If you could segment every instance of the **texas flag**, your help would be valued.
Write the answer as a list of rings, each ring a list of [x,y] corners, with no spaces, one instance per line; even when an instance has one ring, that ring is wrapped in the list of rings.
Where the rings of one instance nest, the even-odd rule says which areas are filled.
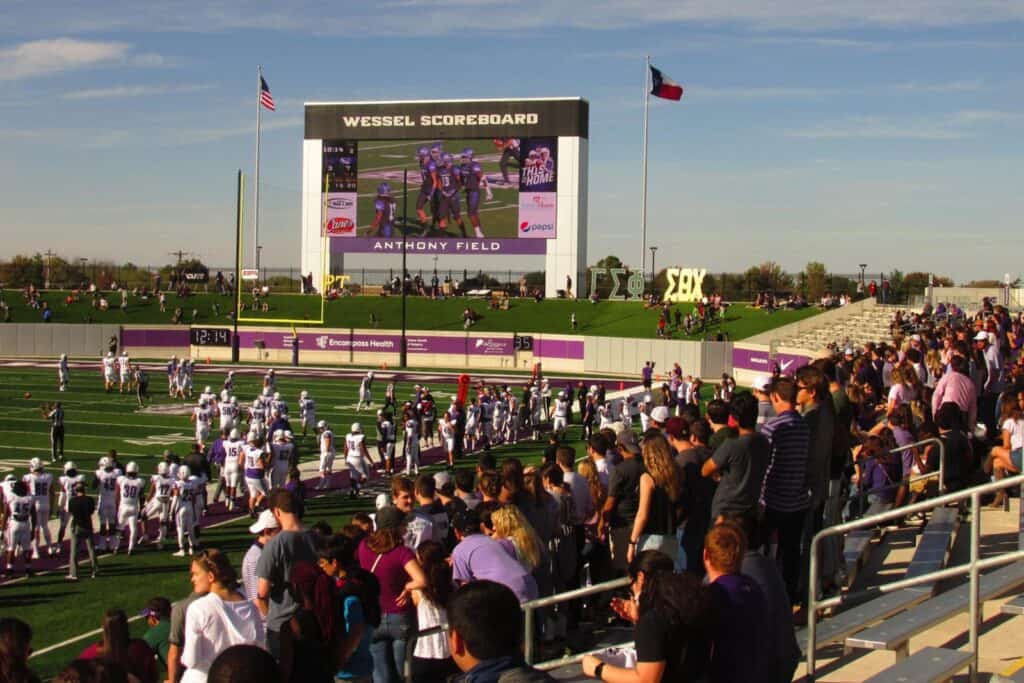
[[[672,80],[658,69],[650,65],[652,84],[651,94],[660,98],[668,99],[677,101],[680,100],[683,94],[683,87]]]

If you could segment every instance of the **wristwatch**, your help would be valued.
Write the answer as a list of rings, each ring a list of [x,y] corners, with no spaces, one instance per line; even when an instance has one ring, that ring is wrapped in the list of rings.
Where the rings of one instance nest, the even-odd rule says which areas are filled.
[[[606,662],[600,662],[595,668],[594,675],[597,680],[603,680],[602,676],[603,670],[606,666]]]

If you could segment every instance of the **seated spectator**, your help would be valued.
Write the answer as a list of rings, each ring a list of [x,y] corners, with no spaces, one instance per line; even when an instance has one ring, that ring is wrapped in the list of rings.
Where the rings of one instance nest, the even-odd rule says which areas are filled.
[[[503,681],[523,683],[542,683],[555,681],[552,677],[527,665],[522,657],[523,635],[523,616],[517,597],[508,587],[489,580],[479,580],[461,586],[449,602],[447,611],[449,624],[448,643],[455,663],[466,675],[462,681]]]
[[[219,653],[211,665],[207,679],[209,683],[285,683],[275,660],[270,653],[256,645],[234,645]]]
[[[27,667],[27,661],[31,653],[32,628],[27,623],[14,617],[0,618],[0,680],[12,683],[39,683],[40,679]]]
[[[538,589],[535,579],[527,569],[509,553],[501,543],[482,533],[480,514],[477,509],[464,511],[453,520],[453,526],[458,543],[452,552],[451,559],[454,580],[458,583],[464,583],[480,580],[494,581],[508,587],[522,603],[538,598]]]
[[[157,674],[154,653],[144,640],[130,637],[128,621],[124,612],[119,609],[111,609],[106,612],[102,625],[102,640],[93,644],[80,653],[78,659],[98,659],[118,665],[141,683],[155,683]]]
[[[140,614],[146,621],[148,627],[143,638],[155,654],[161,671],[157,673],[163,675],[166,671],[168,658],[171,610],[171,602],[165,597],[155,597],[148,602],[146,607]]]
[[[604,663],[596,655],[586,655],[581,662],[584,675],[605,681],[647,683],[700,680],[708,674],[711,644],[706,634],[709,624],[713,623],[710,593],[693,574],[674,574],[672,560],[655,550],[647,550],[638,554],[629,567],[632,599],[613,598],[612,607],[619,616],[635,625],[636,667],[631,669]]]

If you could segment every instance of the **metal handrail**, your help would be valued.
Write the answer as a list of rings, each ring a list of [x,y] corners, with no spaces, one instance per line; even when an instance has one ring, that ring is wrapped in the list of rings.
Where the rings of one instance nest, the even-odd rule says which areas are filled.
[[[533,645],[534,619],[534,610],[562,602],[622,588],[630,585],[631,581],[629,577],[622,577],[590,586],[572,590],[558,594],[526,602],[521,604],[524,613],[524,657],[528,665],[533,665],[534,649]]]
[[[533,664],[533,613],[537,609],[567,601],[622,588],[630,585],[631,581],[628,577],[622,577],[597,584],[526,602],[520,605],[524,612],[524,658],[528,664]],[[417,632],[414,638],[408,638],[407,643],[403,677],[410,682],[412,675],[411,668],[413,647],[416,639],[439,633],[446,633],[450,627],[445,623],[440,625],[428,628]],[[559,661],[559,665],[572,663],[581,659],[586,652],[575,656],[544,663],[548,665]]]
[[[979,570],[1024,558],[1024,549],[979,561],[980,525],[980,496],[1015,486],[1020,487],[1024,504],[1024,474],[960,491],[823,529],[815,534],[811,541],[807,607],[808,622],[806,656],[807,679],[813,682],[816,662],[816,650],[817,610],[837,605],[852,599],[849,594],[818,601],[816,592],[818,572],[817,550],[823,538],[877,525],[878,523],[902,518],[907,515],[971,499],[971,532],[970,561],[966,564],[939,570],[912,578],[895,581],[862,594],[883,593],[965,574],[970,574],[969,627],[969,643],[972,654],[970,677],[972,683],[976,680],[978,665]]]

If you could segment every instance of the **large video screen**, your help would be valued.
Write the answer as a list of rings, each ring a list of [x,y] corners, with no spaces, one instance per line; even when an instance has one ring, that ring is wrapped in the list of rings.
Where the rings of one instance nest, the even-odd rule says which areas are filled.
[[[323,140],[321,188],[323,228],[334,252],[375,252],[400,250],[403,237],[414,241],[413,251],[543,253],[543,240],[556,237],[558,137],[502,137],[483,139],[408,140]],[[407,208],[403,217],[403,179],[407,178]]]

